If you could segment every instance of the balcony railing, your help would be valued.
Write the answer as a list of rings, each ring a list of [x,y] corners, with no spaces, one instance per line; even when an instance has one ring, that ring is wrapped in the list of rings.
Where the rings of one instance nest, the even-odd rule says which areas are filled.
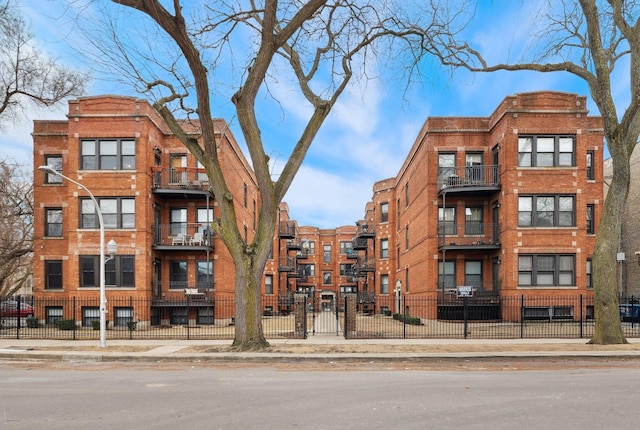
[[[171,224],[157,224],[153,226],[154,232],[154,246],[185,247],[204,247],[213,248],[213,231],[202,223],[173,223]]]
[[[498,165],[478,165],[476,166],[465,166],[459,167],[441,168],[438,177],[438,190],[466,188],[500,188]]]
[[[356,264],[355,265],[355,269],[358,273],[361,272],[368,272],[375,271],[375,259],[371,258],[369,258],[359,257]]]
[[[209,189],[209,179],[204,169],[186,168],[164,168],[160,166],[152,166],[153,180],[153,185],[154,189],[167,189],[198,190],[205,191]]]
[[[375,237],[375,230],[372,225],[369,225],[367,221],[362,220],[358,222],[358,225],[356,233],[356,237]]]
[[[442,250],[442,247],[452,248],[461,247],[474,247],[479,248],[486,247],[495,248],[500,246],[499,233],[499,223],[484,223],[470,222],[463,224],[458,224],[440,221],[438,226],[439,246]]]
[[[296,222],[294,221],[283,221],[279,223],[278,231],[280,239],[281,238],[295,238],[296,234]]]

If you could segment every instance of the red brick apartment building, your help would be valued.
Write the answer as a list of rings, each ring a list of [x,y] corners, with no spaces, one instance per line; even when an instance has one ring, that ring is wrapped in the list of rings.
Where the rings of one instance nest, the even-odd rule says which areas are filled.
[[[591,295],[590,264],[603,197],[603,132],[600,118],[587,116],[586,97],[559,92],[534,92],[506,97],[489,117],[428,117],[397,176],[374,183],[372,200],[366,205],[364,218],[353,225],[327,229],[297,225],[285,202],[280,205],[278,231],[274,232],[272,257],[266,264],[263,283],[264,314],[291,312],[295,292],[308,295],[316,309],[331,309],[346,293],[356,294],[360,312],[402,311],[425,319],[446,318],[443,305],[456,302],[459,286],[470,287],[474,296],[487,298],[575,294]],[[88,187],[99,200],[105,217],[106,239],[118,242],[117,258],[107,263],[107,298],[124,296],[148,301],[147,315],[136,315],[136,320],[153,325],[206,324],[229,317],[213,309],[216,298],[232,298],[235,272],[226,248],[207,226],[219,214],[215,200],[208,189],[206,174],[146,101],[128,97],[100,96],[70,101],[67,121],[35,121],[33,137],[35,173],[34,295],[38,298],[97,298],[99,235],[95,211],[86,193],[74,185],[36,170],[39,165],[49,165]],[[251,241],[260,204],[252,170],[223,120],[217,120],[220,139],[219,156],[236,203],[240,231]],[[70,309],[55,304],[37,312],[48,320],[69,316]],[[97,306],[73,311],[84,326],[99,314]],[[131,307],[108,308],[113,320],[127,321]],[[410,310],[412,297],[431,300],[434,305]]]
[[[576,294],[591,295],[591,261],[597,224],[603,203],[603,134],[601,118],[588,116],[585,97],[564,93],[544,91],[507,96],[489,117],[433,117],[427,119],[397,176],[374,184],[372,204],[375,210],[368,210],[368,224],[374,226],[376,263],[375,290],[378,295],[393,294],[397,286],[405,297],[419,296],[437,298],[439,304],[455,299],[459,286],[472,287],[474,296],[522,296]],[[419,316],[426,318],[435,318],[435,307],[432,314]]]
[[[109,300],[116,297],[151,300],[153,304],[135,319],[153,324],[183,324],[192,321],[200,324],[213,323],[213,298],[233,297],[235,272],[231,257],[219,238],[214,235],[208,225],[219,213],[202,166],[170,132],[163,120],[146,101],[130,97],[100,96],[79,99],[69,103],[68,119],[63,121],[34,121],[34,197],[35,201],[34,258],[34,297],[47,299],[96,298],[99,290],[99,224],[94,206],[86,192],[58,176],[46,174],[36,168],[41,165],[48,165],[86,186],[94,194],[100,205],[105,225],[105,241],[115,240],[119,248],[114,259],[106,263],[106,289],[109,315],[116,321],[131,319],[132,307],[116,308]],[[259,205],[257,189],[252,170],[223,120],[216,120],[219,141],[218,156],[236,203],[239,227],[249,241],[253,237]],[[99,308],[90,306],[73,311],[60,300],[60,307],[49,301],[50,306],[37,312],[49,322],[59,318],[73,317],[84,325],[99,317]],[[190,294],[201,300],[194,301],[190,316],[183,304]]]

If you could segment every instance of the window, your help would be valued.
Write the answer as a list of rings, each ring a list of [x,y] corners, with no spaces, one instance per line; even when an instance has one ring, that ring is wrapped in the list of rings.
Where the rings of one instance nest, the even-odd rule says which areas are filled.
[[[265,275],[265,294],[269,295],[273,295],[273,275]]]
[[[456,283],[455,262],[451,261],[444,261],[446,262],[438,261],[438,285],[444,290],[456,290]]]
[[[400,200],[398,197],[396,204],[396,230],[400,230],[401,223],[400,220],[401,219],[400,216],[401,211],[400,206]]]
[[[46,222],[45,227],[45,236],[50,237],[62,237],[62,208],[46,208],[45,211]]]
[[[483,289],[482,263],[482,261],[465,261],[465,286],[471,286],[479,290]]]
[[[330,263],[332,258],[331,253],[332,253],[331,249],[331,245],[323,245],[323,262],[326,263]]]
[[[405,270],[405,292],[408,293],[409,291],[409,270],[408,266]],[[407,314],[409,314],[408,311]]]
[[[247,208],[248,200],[248,188],[247,184],[244,184],[243,187],[243,205],[246,209]]]
[[[332,284],[332,273],[330,272],[323,272],[323,283],[324,285],[328,285]]]
[[[518,258],[518,286],[571,286],[575,285],[575,255],[567,255],[540,254],[542,255],[520,255]]]
[[[213,287],[214,279],[213,261],[200,260],[196,262],[196,287],[209,289]]]
[[[518,203],[518,226],[523,227],[568,227],[575,226],[574,196],[520,196]]]
[[[187,165],[187,158],[186,154],[170,154],[170,177],[169,182],[175,184],[185,184],[188,182],[188,178],[186,169]]]
[[[342,263],[344,264],[340,264],[340,276],[354,276],[353,264],[346,264]]]
[[[409,250],[409,225],[405,226],[405,250]]]
[[[82,327],[88,327],[92,326],[93,321],[100,322],[100,312],[99,307],[91,307],[85,306],[81,308],[82,316]]]
[[[438,183],[442,185],[444,184],[448,184],[449,178],[456,175],[456,153],[438,153]]]
[[[308,255],[315,255],[315,242],[311,241],[308,239],[304,240],[303,239],[302,245],[303,249],[306,249]]]
[[[438,210],[438,235],[456,235],[457,227],[455,223],[456,215],[456,208],[450,207],[444,208],[440,207]]]
[[[587,204],[586,209],[586,233],[589,234],[595,234],[594,213],[595,209],[595,205],[593,204]]]
[[[102,213],[105,229],[114,229],[135,228],[135,198],[97,198]],[[99,228],[98,216],[93,201],[89,198],[81,198],[81,211],[80,228],[89,229],[95,229]]]
[[[175,307],[170,309],[170,324],[175,325],[189,325],[189,317],[188,313],[189,309],[186,307]]]
[[[112,287],[135,287],[135,257],[127,255],[117,256],[105,263],[105,285]],[[80,287],[99,287],[100,262],[100,257],[95,255],[85,256],[79,256],[80,280]]]
[[[197,308],[197,325],[214,325],[214,311],[213,307],[209,306],[210,307],[201,307]]]
[[[187,261],[172,260],[169,265],[170,271],[170,280],[169,289],[182,289],[187,288]]]
[[[484,235],[483,214],[483,207],[465,207],[465,235]]]
[[[479,184],[484,182],[483,159],[483,153],[466,153],[465,156],[465,178],[468,183],[475,184]]]
[[[349,255],[353,254],[353,242],[351,241],[341,241],[340,244],[340,254],[345,255]]]
[[[55,324],[55,322],[63,318],[63,306],[45,306],[45,320],[46,324]]]
[[[518,140],[518,166],[525,167],[568,167],[575,166],[574,149],[574,136],[520,136]]]
[[[388,222],[388,213],[389,207],[388,203],[385,202],[380,204],[380,222],[383,223]]]
[[[135,141],[128,139],[111,139],[107,140],[85,140],[81,141],[81,170],[135,170],[136,166],[135,151]]]
[[[595,173],[594,160],[595,152],[591,150],[587,151],[586,165],[587,173],[587,180],[595,180]]]
[[[62,260],[46,260],[45,263],[45,289],[50,290],[62,290],[63,286],[62,267]]]
[[[592,277],[592,260],[590,257],[586,262],[586,286],[589,290],[593,288]]]
[[[187,208],[172,208],[170,211],[170,235],[175,236],[179,234],[186,234],[187,222]]]
[[[389,244],[388,239],[381,239],[380,242],[380,258],[385,258],[383,259],[389,258]]]
[[[405,195],[406,207],[409,207],[409,186],[408,181],[405,185]]]
[[[214,213],[212,208],[196,208],[196,222],[202,224],[206,226],[213,221],[213,213]],[[184,222],[186,222],[186,213],[186,209],[183,209],[185,212],[183,215],[181,212],[180,217],[184,217]]]
[[[380,282],[380,294],[389,294],[389,275],[384,274],[386,275],[381,275]]]
[[[53,169],[58,172],[62,172],[62,155],[49,155],[45,157],[45,165]],[[61,176],[48,173],[45,172],[45,184],[57,184],[62,183],[62,178]]]
[[[313,264],[301,264],[297,267],[299,267],[299,272],[300,276],[305,277],[314,277],[315,275],[315,265]]]
[[[196,178],[198,181],[205,182],[209,182],[209,179],[204,167],[200,162],[201,161],[197,161],[196,165],[197,167],[197,171]]]
[[[114,307],[114,327],[127,327],[129,323],[133,322],[133,307]]]

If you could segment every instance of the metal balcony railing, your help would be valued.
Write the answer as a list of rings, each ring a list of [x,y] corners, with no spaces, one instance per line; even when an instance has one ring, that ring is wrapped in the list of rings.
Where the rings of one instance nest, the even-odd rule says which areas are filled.
[[[490,223],[468,222],[464,224],[456,224],[452,222],[444,221],[440,221],[438,227],[438,235],[440,239],[439,243],[440,247],[445,246],[472,246],[497,245],[500,243],[499,236],[499,223]]]
[[[159,166],[152,167],[153,181],[153,187],[156,189],[171,189],[200,190],[205,191],[209,189],[209,178],[203,169],[189,168],[185,167],[181,168],[166,168]]]
[[[481,188],[490,187],[500,188],[498,165],[478,165],[476,166],[448,167],[439,169],[438,180],[438,189],[441,190],[451,188],[463,188],[477,187]]]
[[[169,224],[159,224],[153,225],[154,233],[154,246],[168,246],[183,247],[187,246],[194,247],[204,247],[213,248],[213,230],[207,227],[206,223],[173,223]]]

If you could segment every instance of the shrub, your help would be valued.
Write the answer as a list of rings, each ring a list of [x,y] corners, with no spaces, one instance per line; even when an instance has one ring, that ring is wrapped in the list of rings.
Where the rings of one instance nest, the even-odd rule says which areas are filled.
[[[74,330],[75,328],[75,320],[71,319],[58,319],[60,320],[56,320],[55,325],[59,330]]]
[[[418,317],[412,317],[412,316],[395,313],[394,315],[393,313],[393,319],[397,320],[406,324],[415,325],[422,325],[421,319]]]
[[[127,323],[127,327],[129,330],[130,331],[135,331],[137,328],[137,322],[135,321],[130,321],[128,322]]]
[[[26,320],[26,324],[28,328],[38,328],[39,326],[39,319],[34,317],[27,317]]]

